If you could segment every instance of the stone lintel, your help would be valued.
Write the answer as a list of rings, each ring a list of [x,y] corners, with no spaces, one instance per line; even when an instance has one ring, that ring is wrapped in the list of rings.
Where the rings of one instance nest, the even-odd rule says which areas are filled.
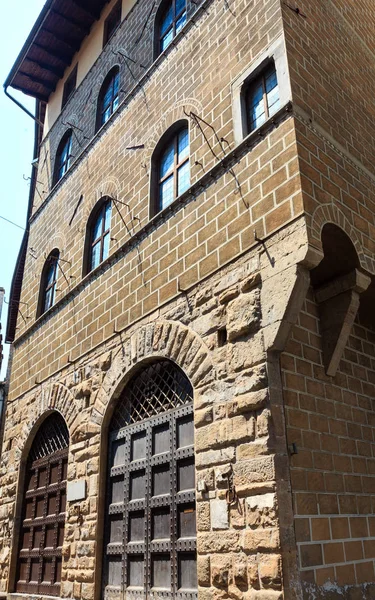
[[[356,269],[349,273],[339,277],[318,289],[315,294],[316,299],[319,305],[322,338],[323,356],[326,372],[330,376],[335,376],[340,361],[345,348],[359,308],[360,300],[360,294],[366,290],[370,283],[371,279]]]

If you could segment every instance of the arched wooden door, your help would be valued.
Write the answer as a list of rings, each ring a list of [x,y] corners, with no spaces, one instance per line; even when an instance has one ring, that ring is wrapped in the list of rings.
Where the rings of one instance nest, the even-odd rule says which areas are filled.
[[[127,385],[115,411],[110,426],[104,578],[104,599],[169,599],[192,600],[197,596],[194,438],[193,407],[193,391],[190,383],[184,374],[173,362],[163,360],[146,365]]]
[[[20,593],[59,596],[60,590],[62,559],[62,550],[66,513],[66,489],[69,437],[68,429],[63,418],[58,413],[54,413],[45,420],[36,434],[27,461],[25,479],[16,581],[16,591]]]

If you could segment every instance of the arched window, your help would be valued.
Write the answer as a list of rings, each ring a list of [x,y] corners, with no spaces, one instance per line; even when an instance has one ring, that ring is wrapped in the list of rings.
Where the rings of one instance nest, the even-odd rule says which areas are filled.
[[[103,84],[99,94],[97,117],[97,130],[106,123],[106,122],[117,108],[119,103],[119,91],[120,73],[118,67],[114,67],[108,74]]]
[[[157,50],[156,54],[159,54],[164,51],[186,23],[187,14],[186,7],[186,0],[168,0],[167,2],[163,2],[160,6],[156,21],[156,36],[157,40],[156,49]]]
[[[69,436],[68,430],[64,420],[58,413],[54,413],[43,422],[39,429],[32,444],[26,465],[17,567],[15,588],[16,592],[29,595],[34,594],[60,596],[60,590],[62,559],[62,551],[66,513],[66,490]]]
[[[189,142],[189,134],[188,127],[185,120],[177,124],[163,136],[154,152],[152,170],[152,191],[153,200],[152,213],[156,214],[171,204],[174,200],[188,189],[190,185]]]
[[[87,227],[84,268],[84,274],[86,274],[94,269],[103,261],[107,258],[109,253],[110,237],[111,211],[112,206],[110,198],[102,198],[93,211],[89,219]]]
[[[166,599],[185,598],[192,600],[197,596],[194,436],[193,407],[193,391],[190,383],[183,372],[173,363],[167,360],[160,360],[148,364],[131,379],[119,400],[111,421],[109,439],[108,491],[106,509],[104,583],[105,597],[127,597],[133,594],[143,598],[161,596]]]
[[[38,307],[37,316],[39,316],[51,308],[55,302],[58,273],[59,251],[56,249],[51,252],[46,261],[42,273]]]
[[[72,153],[71,154],[72,146],[72,131],[70,130],[65,133],[58,147],[56,155],[54,173],[54,185],[63,177],[69,168],[71,163]]]

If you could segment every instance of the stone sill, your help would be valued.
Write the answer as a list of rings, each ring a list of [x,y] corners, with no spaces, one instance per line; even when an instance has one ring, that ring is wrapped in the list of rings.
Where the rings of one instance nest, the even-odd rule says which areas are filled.
[[[260,127],[246,136],[243,141],[232,150],[171,204],[152,218],[138,231],[95,269],[89,272],[76,286],[71,289],[47,311],[42,315],[14,341],[13,347],[17,347],[53,316],[68,304],[71,300],[77,296],[93,281],[106,272],[127,254],[136,247],[151,233],[173,216],[183,207],[198,198],[200,194],[216,182],[217,178],[230,171],[239,160],[261,142],[268,133],[290,116],[293,116],[293,103],[289,102]],[[183,294],[189,290],[180,290]]]

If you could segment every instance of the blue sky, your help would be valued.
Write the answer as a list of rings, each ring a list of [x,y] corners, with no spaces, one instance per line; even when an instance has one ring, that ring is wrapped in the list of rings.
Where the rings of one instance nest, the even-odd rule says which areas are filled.
[[[22,178],[30,176],[33,149],[34,121],[29,117],[9,99],[4,95],[2,86],[24,42],[44,4],[44,0],[16,0],[12,2],[0,1],[2,10],[0,44],[0,130],[1,134],[0,153],[0,216],[10,220],[25,228],[25,223],[29,189],[29,182]],[[6,292],[5,300],[9,300],[10,287],[14,268],[23,233],[23,231],[0,218],[0,287],[4,287]],[[34,114],[35,100],[17,92],[13,94]],[[0,380],[4,378],[9,347],[5,344],[5,358],[1,374]],[[2,321],[3,333],[5,332],[7,305],[3,307]]]

